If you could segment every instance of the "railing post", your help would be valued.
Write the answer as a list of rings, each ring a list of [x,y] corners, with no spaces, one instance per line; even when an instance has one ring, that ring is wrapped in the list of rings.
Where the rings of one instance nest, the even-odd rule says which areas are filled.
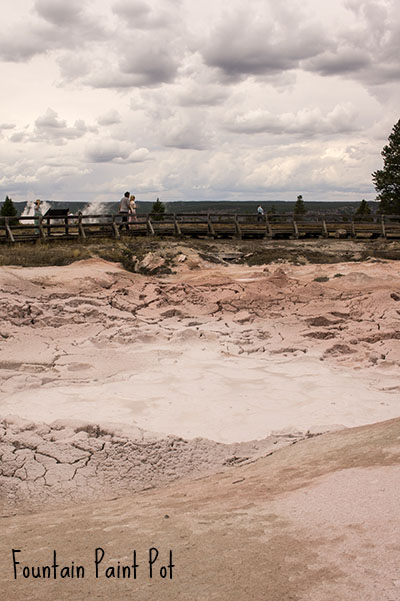
[[[207,215],[207,222],[208,234],[213,237],[215,238],[216,236],[215,230],[212,223],[209,212]]]
[[[383,214],[381,217],[381,227],[382,235],[385,239],[387,237],[386,232],[385,221],[385,217]]]
[[[8,238],[9,236],[10,241],[14,243],[15,241],[14,237],[9,224],[9,217],[5,217],[5,227]]]
[[[153,235],[155,234],[153,226],[151,220],[150,215],[148,215],[146,224],[147,226],[147,234],[149,235]]]
[[[236,234],[239,239],[242,239],[242,233],[240,225],[236,214],[234,217],[235,226],[235,230]]]
[[[44,239],[45,238],[45,234],[43,226],[43,218],[44,217],[40,216],[38,225],[40,238]]]
[[[114,237],[118,239],[119,237],[120,239],[120,234],[116,224],[115,221],[115,213],[112,217],[112,228],[114,233]]]
[[[326,238],[329,236],[327,226],[325,218],[322,223],[323,236]]]
[[[299,233],[298,226],[295,220],[293,220],[294,234],[296,238],[299,238]]]
[[[174,212],[173,216],[174,220],[174,231],[176,236],[180,236],[182,235],[180,226],[176,218],[176,214]]]
[[[81,238],[86,239],[86,234],[83,226],[82,219],[82,214],[79,214],[78,221],[78,226],[79,234]]]
[[[356,236],[355,224],[354,220],[352,220],[351,227],[352,236],[355,238]]]
[[[268,216],[266,213],[264,216],[265,218],[266,228],[265,232],[264,237],[267,236],[271,238],[272,238],[273,234],[272,233],[272,228],[268,218]]]

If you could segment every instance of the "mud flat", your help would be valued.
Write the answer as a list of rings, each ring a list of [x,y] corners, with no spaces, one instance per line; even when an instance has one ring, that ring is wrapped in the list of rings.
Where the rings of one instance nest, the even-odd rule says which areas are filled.
[[[58,526],[68,524],[68,540],[59,545],[69,557],[89,557],[100,532],[114,558],[128,554],[132,533],[143,550],[153,538],[175,549],[179,572],[169,587],[144,581],[135,585],[139,599],[207,599],[390,600],[400,589],[398,490],[400,391],[400,263],[386,258],[313,264],[309,260],[249,265],[235,259],[235,248],[224,249],[224,255],[178,243],[158,247],[132,260],[136,273],[97,257],[62,267],[1,267],[0,394],[0,503],[5,535],[0,560],[9,564],[8,541],[17,534],[26,541],[35,541],[35,558],[44,557],[44,545],[56,548]],[[47,582],[34,599],[71,599],[71,587]],[[30,583],[12,585],[9,568],[1,569],[9,600],[25,598]],[[106,599],[117,590],[122,600],[132,584],[121,582],[95,588],[96,598]],[[92,582],[88,578],[81,599],[89,599]],[[44,528],[39,533],[36,518]]]

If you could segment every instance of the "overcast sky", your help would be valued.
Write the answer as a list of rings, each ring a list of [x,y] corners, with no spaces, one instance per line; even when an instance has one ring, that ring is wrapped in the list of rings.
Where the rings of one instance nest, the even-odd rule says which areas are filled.
[[[0,195],[19,200],[36,198],[98,200],[118,200],[127,189],[141,200],[221,199],[292,200],[301,193],[305,200],[375,199],[370,173],[382,166],[381,150],[400,114],[400,0],[247,0],[160,0],[1,0],[0,74],[1,84],[0,143]]]

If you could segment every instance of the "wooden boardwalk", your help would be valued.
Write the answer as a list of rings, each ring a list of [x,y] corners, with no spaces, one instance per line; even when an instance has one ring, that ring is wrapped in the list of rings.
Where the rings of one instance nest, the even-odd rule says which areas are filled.
[[[161,219],[152,214],[137,217],[137,221],[126,224],[122,222],[122,218],[119,214],[79,215],[72,215],[65,217],[43,217],[35,221],[33,217],[0,217],[0,242],[12,244],[25,241],[74,239],[82,241],[88,239],[109,237],[114,238],[133,238],[138,236],[232,238],[258,238],[263,239],[320,237],[327,238],[375,238],[400,239],[400,216],[383,216],[373,222],[360,222],[356,221],[342,222],[335,221],[328,216],[321,220],[298,220],[289,215],[264,216],[260,218],[256,215],[243,214],[199,213],[171,213],[163,215]]]

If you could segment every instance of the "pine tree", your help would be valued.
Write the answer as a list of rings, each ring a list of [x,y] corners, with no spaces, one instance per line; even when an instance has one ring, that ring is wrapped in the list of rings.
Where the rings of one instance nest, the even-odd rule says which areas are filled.
[[[153,219],[157,221],[163,220],[163,216],[165,212],[165,205],[157,198],[156,202],[153,203],[152,207],[152,211],[151,211]]]
[[[306,212],[305,206],[302,195],[298,195],[297,198],[294,209],[294,217],[297,218],[304,216]]]
[[[375,171],[372,176],[376,191],[378,192],[377,198],[380,202],[379,212],[382,214],[400,214],[400,119],[394,126],[388,140],[389,144],[385,145],[381,153],[383,157],[384,164],[383,169]]]
[[[0,211],[0,215],[4,217],[16,217],[18,213],[11,198],[10,199],[7,195],[5,199],[5,200],[1,207]]]
[[[3,217],[9,217],[14,218],[9,220],[9,224],[12,225],[18,224],[18,219],[16,219],[18,212],[11,198],[10,199],[7,194],[4,202],[1,207],[0,212],[0,216]]]
[[[357,221],[371,221],[373,220],[373,216],[372,216],[370,207],[368,205],[367,200],[363,199],[354,215],[354,219]]]

